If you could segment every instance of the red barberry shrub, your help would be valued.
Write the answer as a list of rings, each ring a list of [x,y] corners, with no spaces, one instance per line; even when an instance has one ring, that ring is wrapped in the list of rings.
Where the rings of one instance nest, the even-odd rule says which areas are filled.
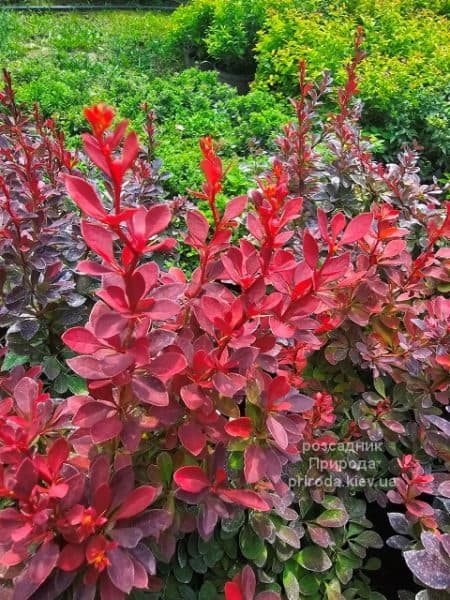
[[[42,118],[37,107],[29,114],[16,103],[9,73],[4,71],[4,88],[0,95],[0,291],[2,303],[0,310],[1,339],[8,351],[3,367],[6,371],[16,364],[43,362],[45,373],[53,381],[62,373],[64,360],[59,354],[62,349],[60,337],[65,328],[85,319],[84,296],[79,293],[73,268],[86,249],[80,235],[78,218],[69,205],[69,200],[61,176],[74,170],[78,157],[65,148],[63,134],[57,131],[53,122]],[[61,393],[67,389],[62,375],[55,384]]]
[[[389,516],[400,534],[390,542],[405,551],[406,561],[423,585],[445,590],[449,523],[448,427],[445,415],[449,402],[450,303],[445,294],[449,280],[450,206],[430,200],[431,188],[422,188],[406,152],[400,166],[379,166],[362,146],[352,100],[356,91],[358,54],[348,69],[348,83],[338,94],[338,114],[325,123],[322,141],[331,143],[321,156],[306,160],[320,125],[310,111],[314,91],[302,68],[298,124],[288,127],[290,141],[248,195],[231,199],[221,211],[216,201],[226,172],[209,136],[200,141],[204,187],[193,195],[209,205],[212,225],[198,209],[187,210],[185,243],[198,253],[198,266],[189,278],[180,268],[164,268],[164,256],[177,242],[164,234],[172,220],[169,204],[130,201],[127,187],[140,161],[140,143],[124,121],[114,126],[114,110],[100,104],[85,111],[93,132],[84,136],[85,153],[102,173],[104,193],[80,173],[64,173],[67,191],[81,213],[80,232],[91,255],[77,263],[77,273],[98,281],[89,321],[67,330],[62,339],[75,356],[66,361],[75,374],[86,381],[88,393],[52,401],[38,380],[39,370],[18,367],[0,381],[0,491],[4,507],[0,512],[0,562],[6,590],[17,600],[64,598],[114,600],[146,593],[148,597],[247,600],[366,597],[381,599],[383,595],[372,590],[366,573],[377,568],[377,558],[367,558],[367,548],[381,549],[383,540],[366,517],[366,502],[395,503],[403,511]],[[312,210],[313,194],[325,188],[329,171],[339,169],[359,203],[345,208],[347,214],[328,205]],[[429,574],[438,557],[439,574]],[[423,558],[424,573],[416,567]]]

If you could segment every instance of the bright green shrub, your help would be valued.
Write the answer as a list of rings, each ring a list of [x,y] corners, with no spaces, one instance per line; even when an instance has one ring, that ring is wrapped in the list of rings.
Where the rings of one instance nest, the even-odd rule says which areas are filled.
[[[208,54],[226,68],[245,70],[252,70],[254,61],[253,52],[258,31],[262,26],[266,17],[267,6],[271,4],[266,0],[228,0],[216,2],[215,14],[205,39]]]
[[[280,89],[291,95],[296,94],[298,60],[306,59],[310,75],[315,77],[326,67],[330,68],[337,80],[341,81],[344,75],[341,65],[344,59],[350,55],[353,33],[359,24],[364,28],[367,57],[360,67],[360,82],[361,96],[366,105],[364,126],[377,130],[383,137],[388,154],[397,151],[402,143],[415,137],[421,145],[428,147],[427,158],[435,160],[434,168],[442,168],[449,150],[448,142],[445,138],[445,131],[448,124],[448,91],[450,68],[449,25],[445,17],[438,16],[430,10],[432,3],[428,2],[429,8],[419,8],[427,2],[392,0],[349,0],[330,5],[324,10],[311,13],[298,8],[287,8],[287,3],[269,17],[257,45],[258,66],[256,79],[257,85],[263,89]],[[441,148],[435,148],[436,129]],[[444,3],[439,3],[440,10],[444,10]]]
[[[188,48],[193,52],[193,57],[198,60],[214,60],[223,68],[236,71],[252,71],[254,67],[254,49],[257,39],[258,31],[262,28],[270,8],[278,6],[279,2],[272,0],[194,0],[186,5],[179,8],[174,15],[174,28],[171,34],[171,47],[175,49]]]
[[[180,6],[173,16],[174,29],[171,34],[169,44],[173,51],[180,53],[183,48],[189,48],[195,50],[196,59],[203,60],[207,59],[207,49],[205,39],[206,33],[211,24],[213,19],[216,0],[195,0],[187,5]]]
[[[247,156],[252,148],[270,148],[274,130],[278,131],[283,123],[289,118],[290,110],[286,101],[278,100],[276,96],[262,90],[258,90],[245,96],[238,96],[234,89],[218,82],[217,75],[214,71],[200,71],[196,69],[189,69],[181,73],[167,78],[159,78],[152,81],[144,91],[146,101],[156,110],[161,142],[158,148],[158,152],[171,176],[166,184],[170,192],[176,193],[199,185],[200,181],[197,166],[199,153],[197,141],[199,136],[212,135],[218,141],[222,156],[235,163],[226,182],[228,193],[233,194],[243,193],[247,188],[249,176],[239,169],[237,157]]]

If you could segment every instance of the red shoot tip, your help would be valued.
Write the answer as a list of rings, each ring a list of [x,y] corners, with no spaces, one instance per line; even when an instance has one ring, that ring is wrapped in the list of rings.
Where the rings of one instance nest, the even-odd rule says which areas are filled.
[[[111,125],[115,117],[115,113],[112,108],[103,103],[101,103],[84,109],[84,115],[91,125],[96,136],[101,136]]]

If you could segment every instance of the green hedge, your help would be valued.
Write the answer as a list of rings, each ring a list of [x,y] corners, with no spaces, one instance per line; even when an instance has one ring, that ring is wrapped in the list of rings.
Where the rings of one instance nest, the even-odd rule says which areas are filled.
[[[354,36],[358,24],[365,29],[367,57],[361,66],[361,96],[365,104],[364,128],[379,140],[378,147],[386,160],[392,159],[403,144],[415,139],[426,148],[423,164],[427,171],[440,174],[448,169],[450,117],[449,99],[450,79],[449,13],[450,0],[294,0],[193,0],[175,12],[170,37],[175,51],[188,46],[199,61],[209,60],[230,70],[247,70],[256,65],[256,89],[275,91],[291,96],[297,94],[297,67],[300,59],[307,58],[309,75],[317,78],[325,68],[331,69],[339,83],[344,77],[344,65],[351,55]]]
[[[306,59],[310,76],[316,77],[328,66],[337,80],[341,82],[344,76],[343,63],[351,56],[354,33],[358,25],[364,26],[367,56],[360,68],[360,82],[361,96],[365,103],[365,126],[382,138],[387,156],[392,155],[402,144],[414,138],[427,149],[426,157],[434,171],[446,170],[450,151],[449,127],[450,123],[449,93],[450,89],[450,31],[448,19],[429,10],[436,5],[442,11],[446,10],[443,3],[396,0],[351,0],[327,5],[327,10],[320,10],[319,2],[313,12],[291,7],[292,3],[286,2],[270,14],[257,44],[257,68],[256,85],[263,89],[276,89],[288,94],[295,94],[297,87],[297,66],[300,58]]]

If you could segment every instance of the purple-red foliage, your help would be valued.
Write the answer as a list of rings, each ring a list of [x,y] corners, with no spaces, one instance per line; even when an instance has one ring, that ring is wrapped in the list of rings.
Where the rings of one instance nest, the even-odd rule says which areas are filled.
[[[37,380],[38,371],[15,370],[3,383],[0,423],[1,496],[9,505],[0,512],[0,560],[5,578],[13,581],[15,600],[56,598],[73,585],[78,598],[121,599],[134,588],[158,589],[155,558],[148,545],[155,545],[163,558],[170,559],[181,536],[197,529],[203,540],[211,537],[219,520],[232,518],[241,508],[284,516],[290,496],[284,475],[302,456],[304,442],[339,441],[336,399],[304,369],[318,357],[330,368],[350,360],[356,369],[374,374],[380,396],[375,398],[371,384],[353,391],[354,420],[347,417],[345,439],[385,440],[406,449],[391,501],[406,505],[407,515],[422,532],[424,546],[441,533],[435,509],[417,496],[424,494],[448,495],[448,478],[426,474],[413,455],[424,449],[431,461],[449,460],[440,443],[441,415],[449,400],[450,302],[438,289],[449,282],[449,251],[443,244],[450,236],[450,206],[422,205],[429,190],[417,191],[414,178],[408,179],[403,171],[378,166],[353,137],[354,118],[346,108],[356,90],[354,59],[347,86],[339,95],[340,114],[331,124],[342,143],[336,160],[354,159],[355,171],[376,200],[351,219],[339,211],[330,216],[322,207],[308,215],[308,226],[300,227],[304,199],[292,189],[307,193],[317,183],[305,157],[308,133],[290,129],[290,137],[301,136],[295,161],[276,159],[248,196],[231,199],[222,213],[216,204],[225,171],[209,136],[200,142],[204,188],[195,195],[208,202],[213,218],[212,227],[198,209],[187,212],[185,243],[198,251],[198,266],[189,280],[179,268],[162,269],[154,260],[154,254],[171,250],[177,241],[163,235],[172,218],[167,204],[138,205],[125,201],[127,173],[136,168],[140,150],[135,132],[128,133],[126,120],[113,127],[114,111],[101,104],[85,110],[93,132],[84,136],[85,152],[105,176],[111,205],[87,179],[66,169],[64,180],[68,193],[82,213],[81,234],[92,256],[78,263],[77,272],[100,280],[88,324],[68,329],[62,339],[77,356],[68,360],[69,367],[87,382],[88,393],[53,403]],[[255,573],[247,567],[224,587],[227,600],[255,597]],[[399,411],[380,383],[381,376],[400,386],[415,399],[411,406]],[[309,109],[312,91],[302,70],[301,116]],[[411,243],[403,220],[410,218],[418,226],[418,244]],[[241,452],[242,468],[229,468],[228,458]],[[236,243],[231,236],[238,225],[246,231]],[[323,499],[323,491],[311,491],[313,501]],[[272,592],[263,592],[255,598],[276,598]],[[345,523],[340,517],[329,526],[339,527]],[[167,470],[168,455],[175,471]]]
[[[64,324],[81,321],[81,307],[85,300],[76,290],[73,266],[86,250],[80,235],[77,216],[68,205],[68,196],[61,176],[74,170],[78,157],[66,149],[63,134],[57,131],[52,120],[43,120],[36,106],[32,115],[25,114],[16,102],[9,73],[4,71],[4,88],[0,95],[0,294],[1,298],[0,323],[8,349],[20,355],[28,356],[30,361],[39,361],[44,356],[57,352],[58,340]]]

